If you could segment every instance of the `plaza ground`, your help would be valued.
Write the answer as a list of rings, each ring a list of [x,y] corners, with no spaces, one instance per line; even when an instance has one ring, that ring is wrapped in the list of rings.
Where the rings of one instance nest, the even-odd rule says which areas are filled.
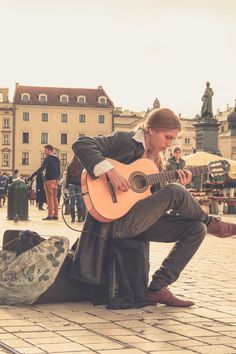
[[[173,308],[162,305],[146,307],[142,309],[118,310],[108,310],[103,306],[94,306],[88,302],[21,306],[0,306],[0,353],[27,353],[31,354],[54,353],[58,354],[71,353],[87,354],[91,353],[108,354],[137,354],[141,353],[164,354],[185,354],[202,353],[213,354],[236,353],[236,248],[236,237],[221,239],[207,235],[200,249],[185,269],[176,283],[171,286],[172,292],[176,294],[192,300],[197,304],[191,308]],[[0,208],[1,236],[6,229],[30,229],[46,236],[59,235],[68,237],[71,243],[75,241],[79,234],[68,228],[62,220],[56,221],[42,221],[47,211],[38,211],[34,205],[29,207],[29,221],[20,221],[16,224],[7,219],[7,207]],[[150,274],[157,268],[172,246],[161,243],[152,243],[150,253],[151,269]],[[224,220],[236,222],[236,215],[223,215]]]

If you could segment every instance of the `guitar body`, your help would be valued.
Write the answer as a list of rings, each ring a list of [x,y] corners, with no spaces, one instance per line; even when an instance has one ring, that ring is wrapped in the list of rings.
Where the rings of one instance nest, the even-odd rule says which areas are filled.
[[[84,201],[89,213],[97,220],[103,222],[111,222],[123,216],[139,201],[151,195],[150,187],[145,184],[146,175],[157,174],[158,170],[155,164],[150,159],[142,158],[128,165],[116,161],[111,159],[108,159],[111,163],[131,184],[131,188],[126,192],[118,191],[114,191],[115,197],[110,191],[105,174],[94,180],[85,169],[82,174],[81,182]]]

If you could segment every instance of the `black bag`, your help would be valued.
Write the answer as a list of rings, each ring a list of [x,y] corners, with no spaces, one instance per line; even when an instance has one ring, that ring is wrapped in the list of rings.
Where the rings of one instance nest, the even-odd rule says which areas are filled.
[[[45,240],[43,237],[42,237],[36,232],[28,230],[7,230],[4,232],[3,239],[3,250],[6,250],[10,251],[15,252],[17,256],[22,253],[30,249]]]

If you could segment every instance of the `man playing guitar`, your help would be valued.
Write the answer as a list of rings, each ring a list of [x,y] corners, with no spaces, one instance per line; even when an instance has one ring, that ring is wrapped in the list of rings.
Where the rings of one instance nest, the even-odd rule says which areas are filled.
[[[194,302],[180,299],[173,295],[167,287],[177,280],[181,272],[197,251],[207,232],[218,237],[229,237],[236,234],[236,224],[224,222],[205,213],[187,190],[183,186],[191,182],[192,174],[188,169],[177,170],[176,178],[178,183],[170,183],[159,189],[154,189],[151,194],[138,201],[123,215],[114,221],[109,217],[100,220],[97,212],[101,230],[109,225],[109,236],[115,238],[126,238],[137,237],[156,242],[175,242],[174,247],[159,269],[155,271],[146,293],[147,300],[149,304],[161,303],[170,306],[188,307],[194,305]],[[72,149],[83,165],[91,179],[102,178],[108,182],[113,205],[119,204],[119,195],[125,194],[129,195],[129,190],[134,189],[130,179],[123,175],[112,163],[110,158],[125,164],[130,164],[141,158],[145,157],[155,163],[157,171],[162,172],[164,167],[159,153],[169,148],[181,129],[180,118],[170,109],[163,108],[150,111],[143,126],[135,132],[116,132],[108,136],[96,137],[81,137],[72,145]],[[178,215],[171,215],[166,212],[172,209]],[[88,211],[92,204],[90,200]],[[96,214],[91,213],[96,219]],[[89,190],[83,194],[89,194]]]

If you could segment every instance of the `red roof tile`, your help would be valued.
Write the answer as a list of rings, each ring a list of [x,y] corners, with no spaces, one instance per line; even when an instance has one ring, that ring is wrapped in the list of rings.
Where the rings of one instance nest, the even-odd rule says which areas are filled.
[[[27,86],[16,85],[14,96],[14,103],[17,104],[39,105],[66,106],[74,106],[81,107],[79,106],[92,107],[100,107],[98,99],[101,95],[107,98],[107,103],[103,107],[109,107],[114,108],[114,104],[101,86],[96,89],[80,88],[71,88],[49,87]],[[21,100],[21,95],[24,93],[28,93],[30,96],[30,100],[26,103]],[[69,96],[69,103],[60,103],[60,95],[65,95]],[[86,96],[86,103],[82,105],[77,102],[77,96]],[[47,94],[47,102],[43,103],[39,101],[39,94]]]

